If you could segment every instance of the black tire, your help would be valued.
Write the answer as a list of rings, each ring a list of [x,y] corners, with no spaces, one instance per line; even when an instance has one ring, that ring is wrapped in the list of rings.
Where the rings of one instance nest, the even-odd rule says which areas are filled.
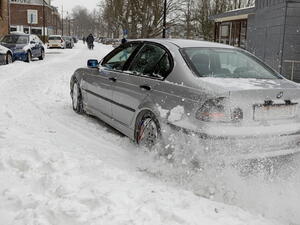
[[[40,55],[39,60],[44,60],[45,56],[45,52],[43,48],[41,51],[41,57]]]
[[[30,51],[27,52],[27,57],[25,61],[25,62],[30,63],[32,59],[32,56]]]
[[[6,64],[9,64],[13,62],[13,59],[11,53],[7,53],[6,58]]]
[[[148,111],[144,111],[139,114],[136,120],[135,129],[135,140],[138,145],[144,146],[150,149],[156,145],[161,139],[161,128],[159,122],[156,117],[155,114],[150,111],[146,110]]]
[[[83,114],[84,113],[83,106],[81,90],[77,81],[76,79],[73,84],[73,86],[71,92],[72,102],[72,106],[74,111],[79,114]]]

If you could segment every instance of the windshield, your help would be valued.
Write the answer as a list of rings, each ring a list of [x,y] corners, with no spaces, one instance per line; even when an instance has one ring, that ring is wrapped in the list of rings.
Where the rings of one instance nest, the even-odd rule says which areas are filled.
[[[22,36],[16,35],[6,35],[8,36],[4,36],[2,40],[0,41],[7,44],[28,44],[29,39],[28,36],[22,35],[24,36],[20,35]]]
[[[203,77],[231,78],[243,78],[266,79],[278,79],[282,78],[278,75],[274,71],[254,57],[244,51],[236,49],[205,48],[186,48],[181,50],[184,56],[190,67],[198,76]]]
[[[61,37],[57,36],[49,36],[48,40],[61,40]]]

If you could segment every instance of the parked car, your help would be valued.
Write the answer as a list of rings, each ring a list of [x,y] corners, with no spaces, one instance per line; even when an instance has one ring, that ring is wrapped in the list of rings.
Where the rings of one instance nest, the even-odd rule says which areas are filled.
[[[300,113],[299,109],[300,97],[300,85],[286,79],[248,52],[231,46],[201,41],[167,39],[169,40],[141,40],[131,41],[115,49],[106,56],[100,63],[96,60],[88,60],[88,67],[76,70],[71,79],[70,85],[73,108],[78,113],[84,112],[98,117],[123,133],[139,144],[151,147],[160,139],[167,140],[160,127],[168,125],[174,128],[197,134],[199,138],[212,139],[214,144],[217,140],[228,141],[233,149],[239,149],[240,143],[250,147],[244,151],[236,152],[241,158],[262,157],[272,157],[300,153]]]
[[[66,47],[66,43],[64,39],[63,39],[61,35],[50,35],[48,38],[47,48],[60,48],[65,49]]]
[[[42,61],[45,57],[45,51],[43,43],[36,35],[31,35],[23,33],[15,32],[12,33],[4,36],[1,41],[0,44],[7,48],[8,48],[12,51],[13,55],[13,61],[18,60],[22,61],[29,62],[34,58],[38,58]]]
[[[0,65],[2,65],[9,64],[13,62],[13,54],[11,50],[1,45],[0,46]]]
[[[66,44],[66,48],[68,48],[72,49],[74,46],[74,42],[72,37],[70,36],[64,36],[62,37]]]

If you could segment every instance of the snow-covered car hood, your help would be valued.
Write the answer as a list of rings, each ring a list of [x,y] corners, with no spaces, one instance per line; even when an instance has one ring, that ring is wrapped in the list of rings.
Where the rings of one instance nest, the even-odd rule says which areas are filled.
[[[9,50],[9,49],[1,45],[0,46],[0,54],[6,54]]]
[[[205,78],[199,78],[206,87],[216,90],[217,92],[238,91],[254,90],[273,89],[300,89],[300,86],[293,82],[285,79],[271,79],[273,80],[265,79],[255,79],[233,78],[214,78],[209,77]]]

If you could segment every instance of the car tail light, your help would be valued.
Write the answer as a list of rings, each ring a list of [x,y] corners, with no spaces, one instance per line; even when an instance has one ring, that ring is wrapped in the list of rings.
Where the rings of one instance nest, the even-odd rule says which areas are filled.
[[[196,118],[199,120],[206,121],[204,122],[214,121],[212,122],[224,121],[226,120],[226,116],[224,104],[224,98],[219,98],[215,99],[211,99],[206,101],[202,106],[196,113]]]

